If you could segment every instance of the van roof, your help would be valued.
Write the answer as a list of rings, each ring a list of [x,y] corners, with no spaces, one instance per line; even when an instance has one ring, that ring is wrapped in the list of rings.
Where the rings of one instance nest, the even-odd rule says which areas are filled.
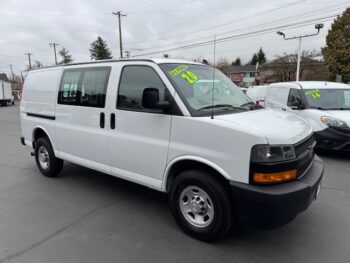
[[[42,69],[58,67],[62,67],[78,65],[96,64],[105,63],[109,63],[124,62],[128,61],[137,62],[151,62],[157,64],[174,63],[185,64],[189,64],[206,65],[201,63],[185,60],[174,59],[156,58],[147,58],[139,59],[129,58],[127,59],[110,59],[93,61],[83,62],[78,62],[58,65],[48,66],[40,68],[32,69],[33,70],[38,70]]]
[[[270,84],[270,86],[288,85],[290,88],[290,85],[297,86],[298,88],[307,89],[326,89],[330,88],[339,89],[349,89],[349,86],[345,84],[336,82],[320,81],[299,81],[295,82],[283,82]]]

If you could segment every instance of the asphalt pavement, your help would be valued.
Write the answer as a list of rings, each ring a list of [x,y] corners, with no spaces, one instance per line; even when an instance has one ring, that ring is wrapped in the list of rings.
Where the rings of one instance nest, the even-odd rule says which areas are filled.
[[[20,144],[19,106],[0,107],[0,262],[32,263],[53,262],[80,262],[84,263],[125,262],[257,262],[309,262],[350,262],[350,156],[342,154],[320,156],[325,162],[325,174],[319,197],[306,212],[302,213],[288,225],[274,230],[258,230],[248,226],[242,226],[232,231],[228,237],[216,243],[206,243],[195,240],[180,231],[167,208],[167,195],[67,162],[59,178],[46,178],[41,175],[36,166],[34,158],[30,156],[30,149]]]

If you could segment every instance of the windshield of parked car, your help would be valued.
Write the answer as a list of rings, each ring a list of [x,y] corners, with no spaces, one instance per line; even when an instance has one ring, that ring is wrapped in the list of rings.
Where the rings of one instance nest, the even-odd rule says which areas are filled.
[[[312,108],[316,108],[328,110],[350,110],[350,89],[331,89],[333,88],[325,89],[319,89],[304,89],[304,93],[307,99],[308,103]]]
[[[216,68],[214,73],[212,67],[203,65],[187,64],[179,64],[173,63],[171,64],[161,64],[160,66],[175,87],[180,96],[188,107],[191,113],[197,115],[202,115],[206,113],[210,113],[212,109],[216,112],[229,111],[235,111],[250,110],[254,104],[232,81]]]

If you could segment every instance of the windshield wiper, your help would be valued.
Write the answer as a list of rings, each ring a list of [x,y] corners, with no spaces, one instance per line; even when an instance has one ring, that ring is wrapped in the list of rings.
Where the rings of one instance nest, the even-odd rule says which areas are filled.
[[[216,105],[211,105],[200,108],[197,110],[203,110],[215,108],[224,108],[224,110],[234,109],[247,111],[248,110],[247,108],[237,107],[230,104],[214,104]]]
[[[312,108],[322,110],[350,110],[350,108],[345,107],[333,108],[327,108],[312,106],[309,107]]]
[[[327,110],[350,110],[350,108],[344,107],[341,107],[337,108],[330,108]]]
[[[317,106],[310,106],[310,108],[321,110],[330,110],[327,108],[325,108]]]
[[[252,101],[245,103],[239,106],[242,107],[249,106],[250,110],[254,109],[256,107],[254,106],[258,106],[253,102]]]

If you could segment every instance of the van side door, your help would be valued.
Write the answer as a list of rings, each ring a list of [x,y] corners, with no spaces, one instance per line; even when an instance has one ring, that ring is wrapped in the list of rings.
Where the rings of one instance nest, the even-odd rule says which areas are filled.
[[[125,62],[120,70],[119,84],[116,93],[116,104],[111,111],[110,138],[110,148],[111,166],[112,172],[115,176],[124,178],[153,188],[160,189],[162,184],[162,180],[167,163],[168,149],[170,137],[172,113],[146,108],[143,104],[143,98],[150,95],[145,92],[146,89],[153,91],[158,90],[159,94],[159,101],[168,101],[171,97],[169,90],[160,76],[161,72],[160,68],[153,63],[138,64]]]
[[[56,109],[56,128],[55,126],[58,154],[58,156],[66,160],[108,173],[110,173],[109,155],[108,146],[108,129],[106,129],[105,121],[107,102],[107,89],[109,82],[109,77],[111,70],[111,66],[107,65],[88,65],[80,68],[74,67],[68,67],[63,71],[59,87],[57,104]]]

